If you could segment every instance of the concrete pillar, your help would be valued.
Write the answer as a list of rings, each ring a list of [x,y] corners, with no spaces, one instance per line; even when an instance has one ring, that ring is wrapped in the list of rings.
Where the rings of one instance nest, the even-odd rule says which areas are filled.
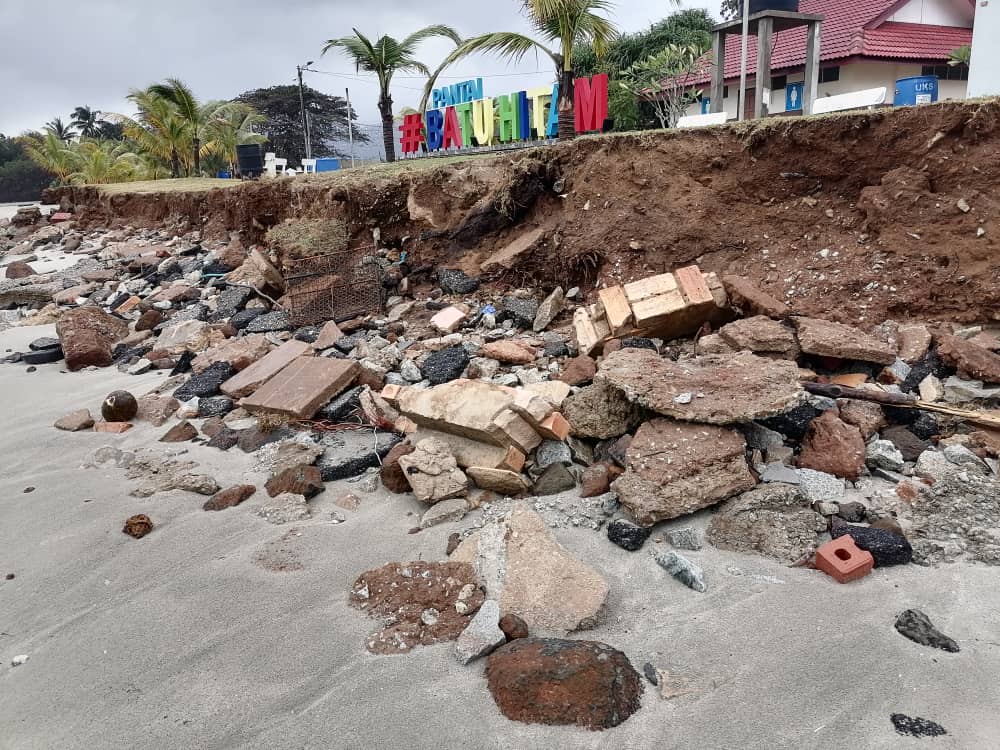
[[[1000,46],[996,42],[1000,33],[1000,0],[981,0],[976,6],[967,96],[972,97],[993,96],[1000,95]]]
[[[712,52],[712,79],[710,91],[710,113],[724,112],[724,88],[725,66],[725,34],[716,31],[713,35]]]
[[[806,63],[805,68],[803,98],[803,115],[812,115],[818,92],[818,83],[820,63],[821,33],[822,22],[812,22],[808,25],[807,34]]]
[[[770,100],[771,84],[770,78],[771,66],[771,52],[773,40],[773,17],[762,17],[757,24],[757,62],[755,84],[754,119],[768,116]]]

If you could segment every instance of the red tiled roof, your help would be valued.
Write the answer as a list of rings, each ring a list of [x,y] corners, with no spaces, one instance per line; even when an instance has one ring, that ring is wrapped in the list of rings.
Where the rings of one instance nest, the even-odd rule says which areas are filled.
[[[957,47],[971,43],[972,29],[906,23],[878,22],[880,18],[902,3],[898,0],[801,0],[799,10],[803,13],[823,15],[820,62],[843,59],[857,55],[912,59],[947,59],[949,53]],[[803,66],[805,62],[806,32],[805,27],[776,32],[771,65],[773,71]],[[739,33],[726,35],[725,79],[730,80],[739,77],[741,40]],[[756,71],[756,39],[751,36],[748,47],[748,74]],[[708,65],[697,79],[696,84],[707,83],[711,78]]]

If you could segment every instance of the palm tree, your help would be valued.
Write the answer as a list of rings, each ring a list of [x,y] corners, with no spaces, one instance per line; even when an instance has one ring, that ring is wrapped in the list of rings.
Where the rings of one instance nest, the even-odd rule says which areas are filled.
[[[231,172],[235,172],[237,146],[252,143],[266,143],[267,137],[254,131],[255,127],[267,122],[267,118],[243,102],[229,102],[217,108],[208,127],[209,140],[207,147],[211,154],[220,156],[228,162]]]
[[[190,132],[187,122],[182,119],[173,104],[154,93],[152,87],[145,89],[132,89],[127,98],[136,105],[138,112],[135,119],[120,115],[114,115],[114,119],[121,123],[125,137],[134,142],[139,152],[154,155],[170,166],[171,176],[175,178],[180,177],[181,154],[188,154],[191,143]]]
[[[52,134],[65,144],[72,141],[76,134],[72,126],[64,123],[60,117],[56,117],[44,125],[45,130]]]
[[[221,106],[220,102],[199,103],[190,88],[179,79],[169,78],[162,84],[155,84],[149,87],[150,92],[160,97],[174,106],[179,116],[188,128],[191,141],[191,150],[194,176],[200,175],[200,158],[206,151],[205,137],[215,111]]]
[[[76,168],[72,152],[64,142],[53,130],[47,129],[44,134],[22,137],[20,141],[30,159],[43,168],[56,175],[57,180],[61,183],[67,182],[69,176]]]
[[[74,184],[102,184],[131,181],[135,178],[137,170],[141,168],[141,162],[136,154],[129,152],[126,145],[109,141],[83,140],[73,148],[76,170],[68,175],[68,180]]]
[[[100,123],[102,122],[100,118],[101,111],[92,109],[88,106],[78,106],[73,110],[71,125],[79,131],[81,137],[88,138],[95,138],[99,136]]]
[[[355,63],[356,70],[377,74],[380,92],[378,105],[382,120],[383,137],[387,162],[395,161],[395,131],[393,117],[393,102],[390,91],[393,75],[399,71],[413,71],[429,77],[430,72],[426,65],[414,57],[416,49],[424,40],[434,37],[442,37],[450,39],[458,45],[462,38],[448,25],[438,24],[425,27],[400,40],[384,35],[373,43],[355,28],[353,36],[327,40],[321,54],[338,47]]]
[[[542,52],[553,61],[559,86],[558,110],[560,139],[569,139],[575,136],[574,117],[574,52],[581,44],[589,44],[598,57],[602,57],[618,34],[613,24],[599,13],[610,11],[614,4],[609,0],[523,0],[522,11],[545,43],[517,32],[494,32],[469,39],[460,45],[446,60],[447,65],[471,54],[483,52],[496,52],[516,63],[531,51]]]

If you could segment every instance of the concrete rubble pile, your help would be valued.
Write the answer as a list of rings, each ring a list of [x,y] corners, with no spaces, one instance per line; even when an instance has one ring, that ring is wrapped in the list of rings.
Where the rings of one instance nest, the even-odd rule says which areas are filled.
[[[964,418],[1000,404],[1000,342],[994,328],[886,322],[871,330],[798,315],[745,278],[705,273],[696,266],[595,290],[586,300],[578,288],[495,293],[454,267],[412,273],[398,250],[379,250],[387,294],[384,309],[349,319],[295,326],[280,259],[235,237],[223,244],[148,230],[76,231],[71,221],[41,226],[25,217],[5,230],[8,274],[0,286],[4,325],[55,323],[57,336],[5,357],[7,362],[81,369],[113,366],[136,375],[162,370],[163,382],[150,392],[108,398],[98,419],[86,404],[55,422],[60,431],[124,432],[135,422],[163,432],[159,440],[253,453],[270,476],[265,485],[223,488],[189,462],[109,448],[95,462],[113,462],[139,481],[139,496],[177,489],[207,496],[205,510],[230,512],[259,493],[261,522],[288,523],[310,518],[317,494],[340,480],[414,499],[421,518],[415,532],[445,523],[455,529],[443,563],[394,562],[361,574],[351,592],[351,604],[389,623],[366,643],[374,653],[398,653],[441,641],[455,641],[455,657],[464,664],[486,657],[490,689],[506,715],[524,720],[602,728],[621,722],[638,707],[642,686],[624,655],[601,643],[560,640],[607,618],[610,586],[600,571],[574,555],[551,531],[568,525],[598,530],[625,555],[655,546],[635,572],[692,597],[711,589],[716,572],[700,556],[703,540],[718,548],[815,568],[845,584],[879,567],[969,559],[1000,565],[1000,426]],[[530,704],[510,691],[500,674],[518,675],[529,694],[553,694],[568,673],[581,682],[562,704]],[[605,690],[607,659],[618,660],[629,679]],[[146,518],[125,533],[155,541],[158,521]],[[580,707],[586,696],[599,693],[605,717]],[[815,394],[816,385],[847,388],[842,398]],[[337,502],[344,509],[358,508],[357,488]],[[431,582],[425,591],[412,583],[417,574]],[[910,393],[921,409],[897,403]],[[817,572],[817,585],[833,584]]]

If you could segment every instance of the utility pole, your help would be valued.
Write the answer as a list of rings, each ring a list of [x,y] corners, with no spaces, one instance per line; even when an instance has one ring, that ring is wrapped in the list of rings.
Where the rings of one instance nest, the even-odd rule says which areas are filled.
[[[349,88],[345,88],[347,108],[347,121],[348,125],[350,148],[351,164],[352,170],[355,166],[353,131],[352,121],[351,114],[352,114]]]
[[[745,104],[747,73],[749,22],[749,0],[743,0],[742,30],[741,47],[740,84],[738,99],[738,106],[737,119],[741,120],[745,119]],[[757,76],[761,75],[759,63],[758,67]]]
[[[297,69],[299,93],[305,148],[305,158],[311,158],[311,141],[308,120],[306,113],[304,98],[303,75],[302,77],[303,70],[313,64],[313,61],[309,61],[304,66],[298,65]]]

